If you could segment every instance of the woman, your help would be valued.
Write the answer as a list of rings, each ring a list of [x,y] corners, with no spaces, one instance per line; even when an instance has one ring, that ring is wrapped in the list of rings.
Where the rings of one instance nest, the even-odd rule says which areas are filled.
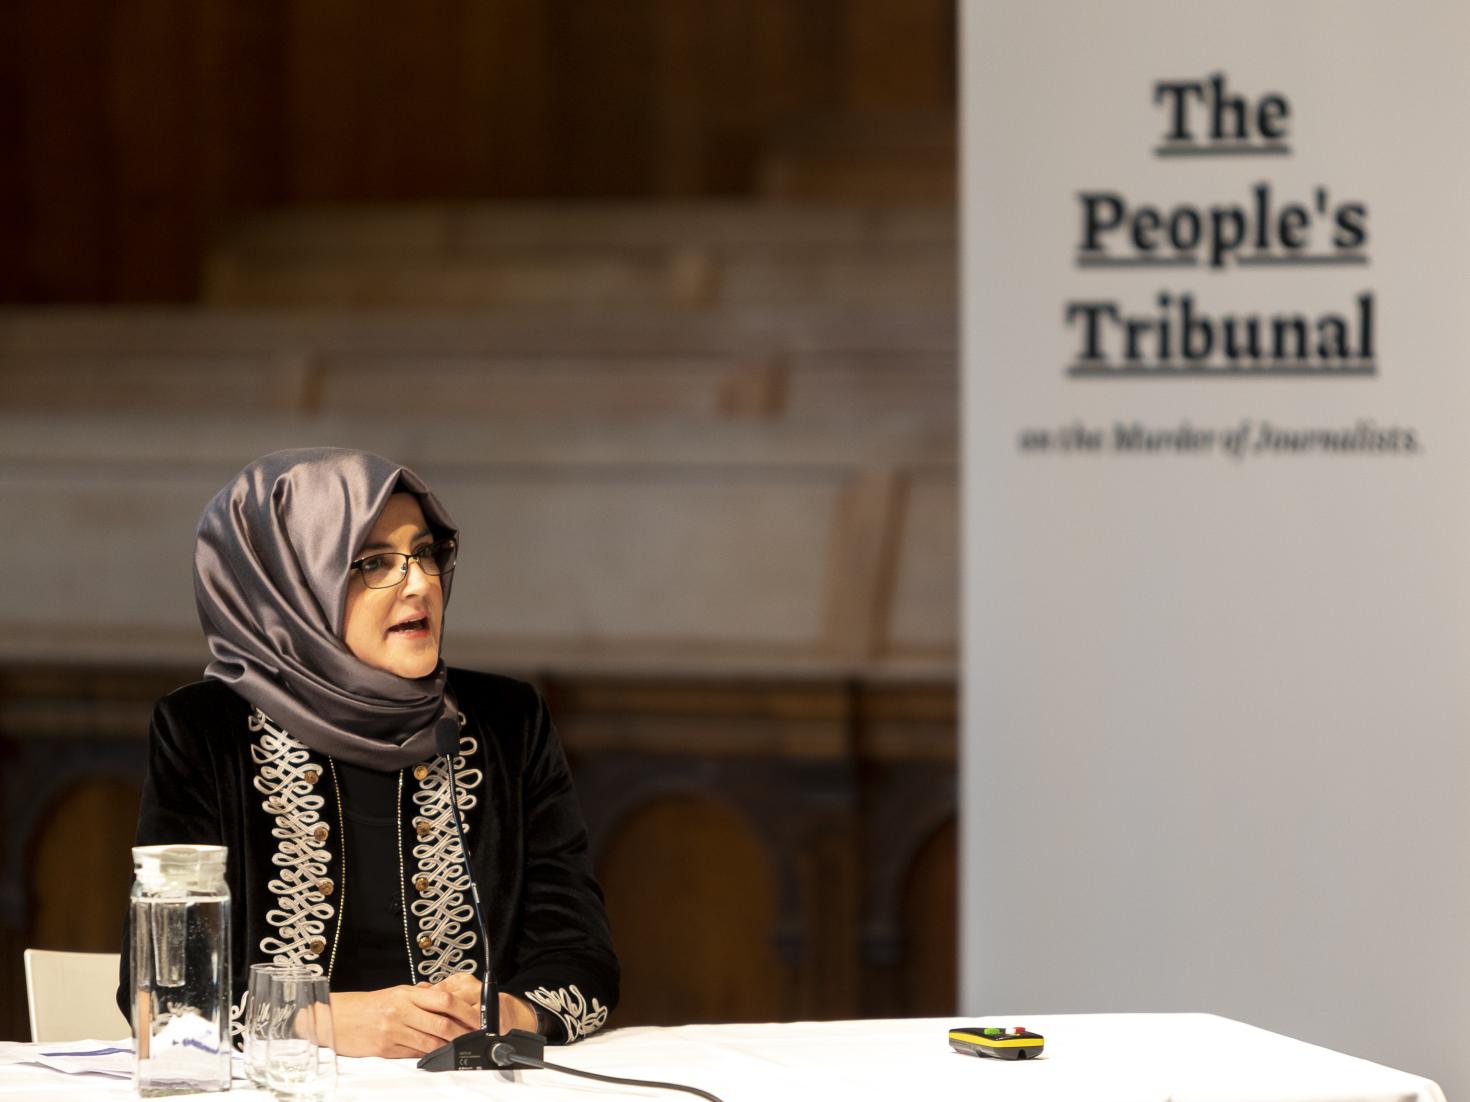
[[[336,448],[276,452],[249,465],[205,507],[194,553],[196,602],[213,658],[202,680],[164,697],[154,712],[136,843],[220,843],[229,847],[234,1014],[241,1012],[250,963],[306,963],[330,977],[338,1050],[345,1055],[417,1056],[478,1025],[487,932],[503,1029],[536,1029],[554,1042],[573,1042],[602,1026],[617,999],[619,971],[564,756],[543,702],[531,686],[507,678],[447,669],[440,658],[443,616],[455,562],[458,529],[417,475],[378,456]],[[130,989],[126,948],[118,1003],[128,1013]]]

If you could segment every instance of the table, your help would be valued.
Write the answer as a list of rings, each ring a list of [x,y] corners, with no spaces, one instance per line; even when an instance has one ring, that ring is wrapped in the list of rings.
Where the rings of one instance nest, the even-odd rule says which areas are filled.
[[[982,1017],[963,1024],[1023,1026],[1046,1035],[1045,1056],[1025,1062],[1005,1062],[951,1053],[945,1031],[961,1019],[919,1019],[613,1029],[569,1048],[547,1050],[552,1061],[607,1074],[668,1080],[698,1086],[730,1102],[934,1102],[938,1100],[1044,1102],[1445,1102],[1439,1087],[1430,1080],[1226,1019],[1207,1014],[1033,1015],[1021,1020]],[[688,1102],[692,1095],[595,1083],[544,1071],[424,1073],[407,1060],[341,1059],[339,1102],[381,1099],[497,1099],[506,1102],[593,1102],[630,1097]],[[92,1076],[69,1076],[37,1066],[0,1065],[0,1097],[42,1098],[133,1098],[130,1081]],[[232,1097],[265,1101],[268,1093],[246,1088]]]

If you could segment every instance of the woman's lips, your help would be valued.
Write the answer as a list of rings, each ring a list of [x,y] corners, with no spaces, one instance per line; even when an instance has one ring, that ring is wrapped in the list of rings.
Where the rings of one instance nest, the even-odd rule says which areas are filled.
[[[388,634],[397,635],[412,638],[423,637],[429,635],[429,621],[427,616],[420,616],[399,622],[388,630]]]

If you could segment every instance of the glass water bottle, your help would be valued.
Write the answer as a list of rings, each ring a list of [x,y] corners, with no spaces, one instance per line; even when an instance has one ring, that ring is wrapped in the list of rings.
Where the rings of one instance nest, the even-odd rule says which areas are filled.
[[[214,845],[159,845],[133,848],[134,880],[131,896],[131,1016],[135,1049],[135,1084],[139,1094],[146,1097],[230,1089],[231,1076],[230,993],[230,898],[225,876],[227,847]]]

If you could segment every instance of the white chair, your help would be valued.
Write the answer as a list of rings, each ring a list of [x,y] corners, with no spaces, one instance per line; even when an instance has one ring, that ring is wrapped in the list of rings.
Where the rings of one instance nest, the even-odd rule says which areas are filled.
[[[119,978],[119,954],[46,951],[27,948],[23,953],[31,1033],[33,1042],[54,1042],[87,1039],[111,1040],[131,1036],[130,1023],[119,1011],[114,998]]]

